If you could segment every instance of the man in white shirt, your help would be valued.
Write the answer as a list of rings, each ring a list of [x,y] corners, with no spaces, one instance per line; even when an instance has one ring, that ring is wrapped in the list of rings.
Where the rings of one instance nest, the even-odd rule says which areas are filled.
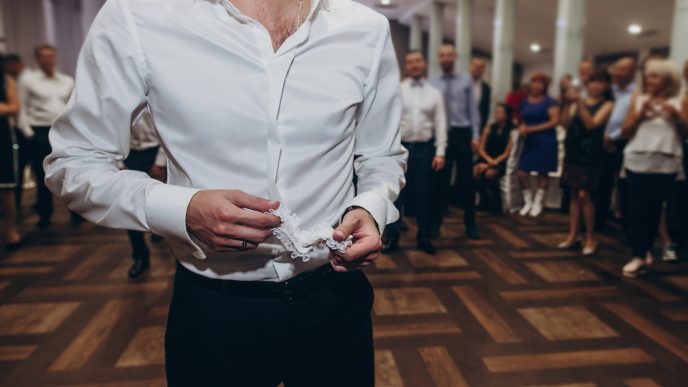
[[[407,77],[401,84],[403,107],[401,123],[402,144],[409,150],[408,168],[406,174],[407,183],[397,204],[397,208],[410,205],[415,208],[418,227],[417,238],[417,245],[420,250],[432,255],[437,252],[431,241],[433,203],[437,199],[432,196],[433,187],[438,177],[436,173],[445,167],[445,152],[447,145],[447,122],[443,94],[423,78],[428,67],[421,51],[411,51],[405,55],[405,70]],[[389,227],[383,249],[383,253],[390,253],[398,249],[401,219]]]
[[[73,209],[100,225],[153,232],[166,238],[179,262],[165,340],[167,377],[169,386],[238,385],[345,386],[372,386],[374,382],[371,316],[372,288],[361,270],[379,256],[381,230],[399,217],[394,203],[402,186],[407,153],[400,143],[399,70],[386,18],[359,3],[348,0],[109,0],[95,19],[79,59],[76,89],[68,110],[51,129],[53,152],[46,161],[47,183]],[[143,104],[149,108],[168,161],[167,185],[137,171],[119,170],[115,165],[129,153],[132,112]],[[324,225],[336,227],[329,238],[340,244],[353,236],[353,244],[343,252],[319,249],[307,259],[293,258],[287,243],[272,236],[271,229],[280,225],[282,219],[267,213],[281,205],[298,215],[303,231]]]
[[[53,210],[53,202],[52,195],[44,182],[45,173],[43,167],[43,159],[52,152],[48,136],[49,130],[54,121],[65,109],[75,83],[72,78],[59,72],[57,68],[57,52],[55,48],[49,45],[41,45],[35,48],[35,59],[39,69],[22,77],[19,83],[19,90],[21,105],[21,111],[19,117],[19,128],[25,137],[31,140],[32,156],[32,164],[37,186],[37,210],[40,218],[38,228],[50,227]]]

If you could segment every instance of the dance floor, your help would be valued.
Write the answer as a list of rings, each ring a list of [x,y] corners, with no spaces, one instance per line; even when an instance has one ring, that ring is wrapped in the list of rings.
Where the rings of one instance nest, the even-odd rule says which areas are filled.
[[[629,280],[619,275],[628,254],[613,232],[602,237],[601,250],[596,258],[581,258],[577,252],[558,251],[554,248],[566,231],[566,217],[552,212],[537,220],[481,215],[479,219],[485,239],[477,242],[466,241],[458,212],[454,210],[437,242],[439,253],[435,258],[416,251],[412,238],[402,240],[402,251],[382,258],[367,272],[376,289],[374,313],[378,386],[685,386],[688,379],[688,264],[658,264],[647,278]],[[0,386],[164,386],[163,341],[174,262],[164,243],[153,246],[152,271],[139,281],[129,281],[125,274],[130,264],[128,243],[124,232],[103,229],[89,224],[70,226],[66,212],[57,215],[53,230],[35,231],[35,217],[28,217],[23,224],[27,246],[17,253],[0,252]],[[413,221],[406,221],[411,227],[406,236],[414,235]]]

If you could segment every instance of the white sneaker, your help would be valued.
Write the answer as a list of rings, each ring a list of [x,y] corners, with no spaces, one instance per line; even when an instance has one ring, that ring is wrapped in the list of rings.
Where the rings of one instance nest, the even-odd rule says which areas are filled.
[[[648,267],[647,263],[641,258],[636,257],[629,261],[623,268],[623,274],[624,276],[633,278],[643,274],[647,273]]]
[[[534,218],[538,217],[542,214],[543,210],[543,203],[546,192],[546,191],[542,189],[538,189],[536,193],[530,213],[530,216]]]
[[[526,202],[522,208],[519,212],[520,215],[525,217],[526,216],[531,212],[532,206],[532,202]]]
[[[665,247],[663,253],[662,260],[665,262],[674,262],[678,260],[678,255],[676,250],[676,246],[674,244],[670,244],[666,246]]]
[[[523,190],[522,193],[523,195],[524,205],[520,211],[518,212],[522,216],[527,216],[530,212],[532,208],[533,202],[533,194],[531,190]]]
[[[539,217],[542,213],[543,211],[543,207],[541,203],[536,201],[533,204],[529,215],[534,218],[535,218]]]

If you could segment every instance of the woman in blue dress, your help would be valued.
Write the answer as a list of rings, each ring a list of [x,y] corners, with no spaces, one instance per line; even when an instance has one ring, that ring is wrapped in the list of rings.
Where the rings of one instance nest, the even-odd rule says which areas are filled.
[[[559,122],[560,110],[555,99],[551,98],[547,93],[550,82],[550,78],[546,74],[538,73],[531,77],[529,95],[521,106],[522,122],[519,127],[520,136],[525,139],[523,144],[521,156],[518,166],[517,176],[523,191],[524,205],[520,212],[522,216],[529,215],[536,218],[543,212],[543,202],[548,186],[548,174],[557,170],[558,160],[558,144],[556,132],[556,127]],[[537,192],[533,193],[529,176],[535,172],[538,176]]]

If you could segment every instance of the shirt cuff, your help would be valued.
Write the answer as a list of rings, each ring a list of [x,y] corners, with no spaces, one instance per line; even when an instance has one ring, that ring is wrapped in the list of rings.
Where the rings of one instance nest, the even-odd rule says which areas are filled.
[[[362,208],[369,212],[379,227],[380,235],[383,235],[386,225],[395,222],[399,217],[399,212],[390,201],[383,198],[371,192],[364,192],[353,198],[344,208],[354,207],[353,206]]]
[[[145,212],[147,221],[150,231],[157,235],[175,239],[185,244],[189,249],[190,254],[198,259],[205,259],[206,255],[200,247],[191,238],[186,227],[186,215],[188,206],[192,198],[200,189],[169,185],[167,184],[156,184],[147,195]]]
[[[437,147],[436,152],[436,156],[439,156],[444,157],[446,154],[446,148],[442,147]]]
[[[621,131],[619,130],[611,132],[608,133],[610,139],[614,141],[617,141],[621,139]]]

